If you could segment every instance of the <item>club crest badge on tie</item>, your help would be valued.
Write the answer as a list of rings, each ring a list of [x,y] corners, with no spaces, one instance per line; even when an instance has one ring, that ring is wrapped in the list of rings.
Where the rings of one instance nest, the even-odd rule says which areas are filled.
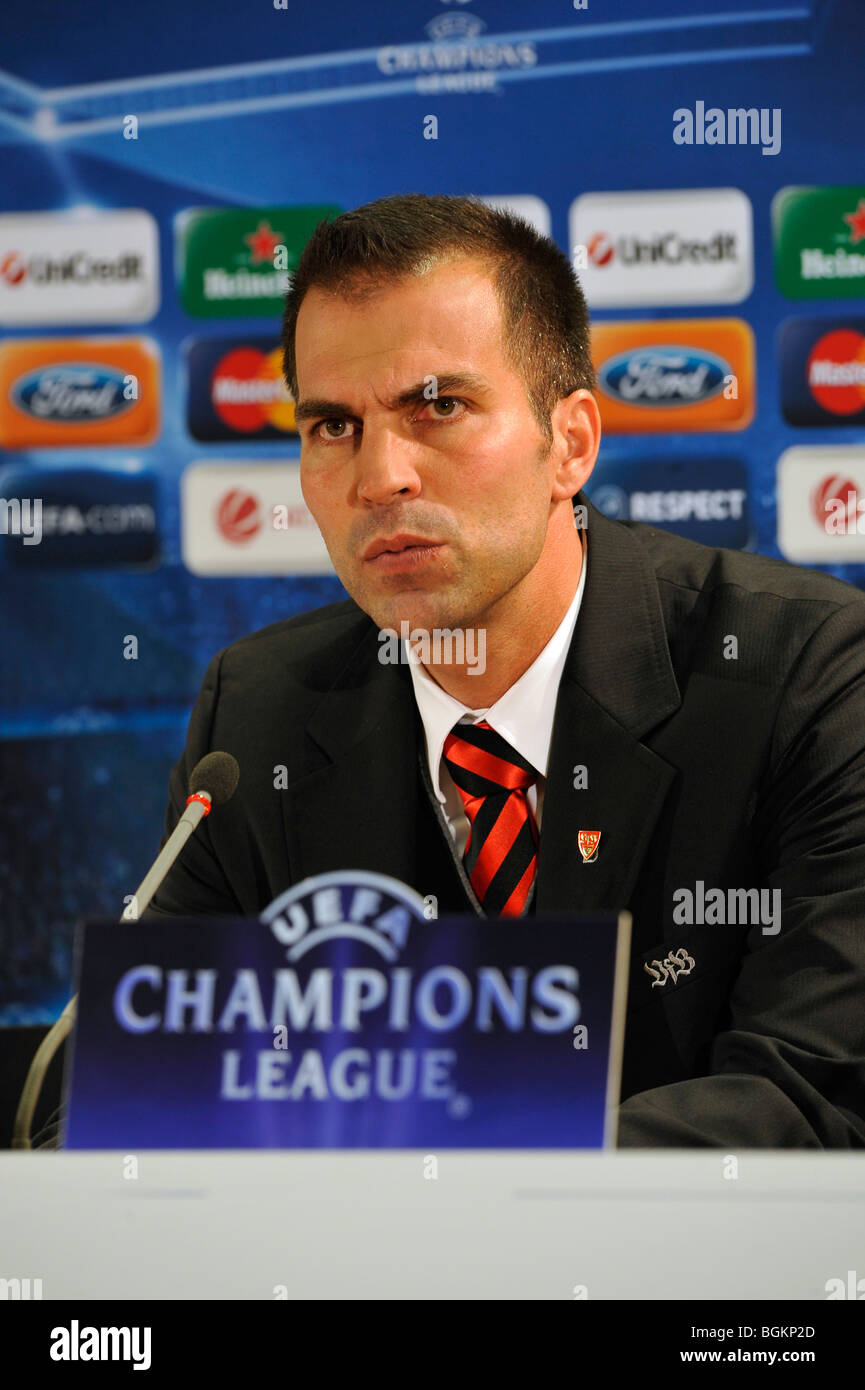
[[[584,864],[594,863],[598,857],[598,848],[601,835],[601,831],[579,830],[577,838],[578,847]]]

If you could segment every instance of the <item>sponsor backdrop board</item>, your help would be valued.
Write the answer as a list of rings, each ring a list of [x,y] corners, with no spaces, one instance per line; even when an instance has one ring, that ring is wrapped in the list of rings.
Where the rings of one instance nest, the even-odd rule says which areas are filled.
[[[49,1021],[70,989],[72,929],[76,915],[120,913],[158,842],[168,773],[208,658],[244,633],[344,595],[300,495],[294,409],[278,370],[280,299],[310,230],[321,217],[395,192],[474,193],[518,211],[570,254],[591,303],[606,436],[589,496],[620,520],[642,519],[712,544],[748,547],[865,583],[865,201],[859,134],[865,114],[865,8],[856,0],[728,0],[721,8],[688,0],[610,0],[602,6],[409,3],[360,11],[343,0],[310,9],[191,0],[121,16],[104,0],[67,12],[37,0],[15,15],[15,46],[0,61],[0,493],[2,816],[0,1021]]]

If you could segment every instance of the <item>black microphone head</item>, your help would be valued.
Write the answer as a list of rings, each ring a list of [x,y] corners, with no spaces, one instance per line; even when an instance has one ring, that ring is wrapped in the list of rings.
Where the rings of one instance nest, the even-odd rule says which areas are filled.
[[[235,757],[223,751],[212,751],[199,761],[190,777],[188,790],[190,795],[206,791],[214,806],[223,804],[229,800],[235,792],[239,779],[239,767]]]

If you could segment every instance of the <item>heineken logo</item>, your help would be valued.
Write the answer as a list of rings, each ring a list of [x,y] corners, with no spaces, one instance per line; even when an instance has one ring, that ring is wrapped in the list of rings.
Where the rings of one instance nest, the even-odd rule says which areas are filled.
[[[802,249],[801,254],[801,275],[803,280],[821,280],[840,278],[865,278],[865,254],[853,254],[840,247],[831,253],[827,253],[818,248]]]
[[[851,242],[865,241],[865,198],[859,200],[856,212],[844,214],[844,221],[850,226],[850,238]]]
[[[177,220],[181,299],[188,314],[199,318],[270,315],[278,318],[303,248],[318,223],[342,210],[332,205],[284,206],[254,209],[188,208]]]
[[[772,210],[776,278],[779,289],[791,299],[850,297],[865,295],[865,186],[819,188],[785,188],[776,195]]]
[[[250,258],[253,264],[273,264],[277,247],[282,243],[284,234],[282,231],[274,233],[267,218],[260,220],[255,231],[246,235],[244,241],[250,252]]]
[[[207,301],[217,301],[240,298],[245,299],[277,298],[286,294],[290,285],[290,277],[286,272],[275,272],[262,275],[243,269],[229,272],[219,267],[204,271],[204,296]]]

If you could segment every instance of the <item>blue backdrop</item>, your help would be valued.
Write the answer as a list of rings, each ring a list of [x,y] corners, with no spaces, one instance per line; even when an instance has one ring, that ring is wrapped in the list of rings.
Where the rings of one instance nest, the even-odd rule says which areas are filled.
[[[205,665],[214,651],[259,626],[344,596],[337,578],[326,573],[207,576],[183,566],[180,477],[191,463],[297,460],[300,446],[292,435],[206,442],[188,433],[185,343],[194,337],[276,338],[279,316],[192,316],[180,301],[176,219],[191,208],[352,207],[389,194],[413,191],[539,199],[557,244],[571,251],[570,209],[576,197],[617,191],[739,189],[753,207],[754,288],[737,302],[621,303],[592,310],[593,321],[738,318],[751,327],[756,349],[755,415],[746,428],[612,433],[605,438],[595,484],[614,513],[632,489],[739,489],[747,494],[746,514],[713,529],[684,519],[679,528],[709,541],[777,554],[776,466],[789,447],[865,444],[861,413],[795,426],[782,415],[777,341],[782,322],[800,312],[835,323],[861,310],[862,279],[800,305],[779,291],[773,266],[772,199],[781,188],[863,184],[865,7],[860,0],[751,0],[657,0],[596,0],[570,8],[550,0],[357,6],[341,0],[289,8],[198,0],[128,9],[98,0],[69,10],[35,0],[18,11],[0,75],[0,214],[145,209],[158,223],[159,305],[149,318],[63,321],[45,315],[0,323],[0,350],[39,338],[118,336],[150,339],[161,358],[160,421],[153,442],[90,441],[60,448],[8,434],[9,406],[0,400],[0,494],[25,478],[46,489],[59,471],[86,470],[81,488],[122,489],[124,476],[152,488],[156,526],[149,557],[80,550],[71,561],[14,561],[9,537],[0,536],[0,727],[4,794],[0,800],[0,1022],[55,1018],[70,989],[72,925],[77,914],[118,914],[149,863],[161,833],[167,781]],[[673,112],[704,107],[778,109],[783,118],[781,147],[774,155],[753,144],[675,143]],[[865,582],[865,562],[823,566],[857,585]],[[12,286],[19,265],[0,249],[0,275]],[[137,660],[123,654],[128,636],[137,637]],[[424,138],[433,114],[438,138]]]

